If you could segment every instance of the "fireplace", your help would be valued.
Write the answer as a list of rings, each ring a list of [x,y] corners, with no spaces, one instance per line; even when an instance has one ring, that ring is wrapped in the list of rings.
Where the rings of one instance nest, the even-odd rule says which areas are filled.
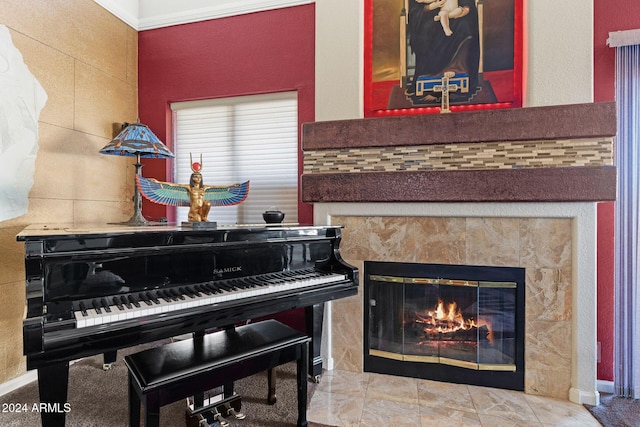
[[[360,269],[361,284],[359,296],[332,302],[327,307],[323,340],[323,360],[327,369],[364,372],[364,323],[365,261],[408,263],[509,267],[523,268],[526,275],[524,393],[570,400],[577,403],[597,402],[596,379],[596,268],[596,206],[592,203],[543,203],[539,204],[499,203],[472,204],[466,203],[399,203],[328,203],[315,205],[314,212],[317,222],[344,225],[340,250],[345,260]]]
[[[523,268],[365,261],[364,266],[364,371],[517,390],[524,390],[524,290],[525,274]]]
[[[304,154],[304,173],[301,180],[301,200],[314,204],[314,223],[344,225],[341,255],[364,272],[365,261],[507,267],[514,266],[526,271],[524,393],[567,399],[577,403],[598,404],[600,398],[596,388],[596,256],[597,202],[616,200],[616,171],[613,162],[613,142],[616,130],[615,103],[596,103],[446,114],[329,121],[303,124],[301,141]],[[363,371],[364,291],[356,297],[327,304],[322,354],[328,369]],[[454,363],[437,364],[443,370]]]

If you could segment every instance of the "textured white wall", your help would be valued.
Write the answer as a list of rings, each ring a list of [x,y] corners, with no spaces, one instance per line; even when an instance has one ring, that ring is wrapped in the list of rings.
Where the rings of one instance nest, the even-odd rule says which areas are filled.
[[[526,48],[525,75],[526,79],[525,106],[542,106],[593,102],[593,51],[593,2],[581,0],[565,0],[561,2],[553,0],[536,0],[526,2]]]
[[[363,0],[318,0],[316,4],[316,87],[315,95],[316,121],[360,118],[363,114],[363,63],[364,45],[363,41],[364,21],[363,15],[364,7]]]

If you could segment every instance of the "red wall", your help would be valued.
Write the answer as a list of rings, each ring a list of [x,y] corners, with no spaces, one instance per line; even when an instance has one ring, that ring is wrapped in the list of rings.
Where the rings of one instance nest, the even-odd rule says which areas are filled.
[[[298,90],[299,124],[314,121],[315,83],[315,6],[311,4],[201,22],[139,32],[139,114],[141,122],[146,124],[171,148],[173,144],[170,102]],[[144,159],[143,175],[171,182],[171,161]],[[144,200],[143,213],[147,218],[154,219],[169,216],[164,207]],[[312,205],[299,203],[299,223],[312,223]],[[302,171],[302,154],[298,165]]]
[[[614,220],[614,202],[599,203],[597,212],[598,218],[597,245],[598,260],[597,271],[597,305],[598,309],[597,330],[597,339],[600,344],[600,361],[597,366],[597,379],[613,382],[614,356],[613,352],[614,344]]]
[[[615,49],[607,46],[606,41],[610,32],[640,28],[640,2],[624,0],[594,0],[594,102],[615,101]],[[598,365],[598,379],[612,381],[614,364],[613,354],[614,338],[614,209],[614,203],[601,203],[598,209],[598,340],[601,344],[601,361]]]

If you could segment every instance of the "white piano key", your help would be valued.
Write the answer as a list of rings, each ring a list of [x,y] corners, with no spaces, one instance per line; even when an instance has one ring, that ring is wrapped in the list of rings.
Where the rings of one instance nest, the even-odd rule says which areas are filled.
[[[98,314],[94,308],[86,309],[86,316],[79,311],[73,312],[76,319],[76,328],[83,328],[161,314],[175,311],[192,309],[198,307],[259,296],[300,289],[346,280],[347,276],[340,274],[323,274],[313,272],[297,276],[295,273],[277,276],[278,281],[268,279],[259,286],[242,288],[238,290],[224,290],[220,293],[213,293],[209,295],[202,293],[198,296],[184,295],[184,299],[172,300],[159,299],[157,303],[148,304],[142,301],[139,303],[140,307],[131,304],[130,308],[125,306],[121,309],[117,305],[109,306],[111,313],[103,309]]]

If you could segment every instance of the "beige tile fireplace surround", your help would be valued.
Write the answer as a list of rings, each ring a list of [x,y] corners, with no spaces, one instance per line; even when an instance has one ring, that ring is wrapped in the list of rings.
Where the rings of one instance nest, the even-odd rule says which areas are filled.
[[[571,400],[577,403],[597,404],[600,398],[596,388],[596,261],[597,201],[615,199],[615,169],[612,165],[613,137],[615,133],[615,110],[613,104],[583,104],[574,106],[540,107],[502,113],[519,115],[521,124],[486,127],[487,118],[502,117],[496,112],[477,112],[433,117],[442,125],[455,120],[456,135],[447,134],[444,142],[433,136],[427,117],[370,119],[304,124],[305,173],[302,185],[303,200],[314,203],[315,224],[344,224],[341,255],[361,271],[360,295],[331,303],[327,309],[323,352],[328,368],[359,372],[363,370],[363,261],[383,261],[523,267],[526,271],[525,355],[525,393]],[[411,154],[410,169],[404,169],[401,161],[379,161],[393,169],[366,170],[343,165],[356,164],[364,157],[371,164],[372,150],[365,140],[372,135],[370,126],[380,127],[372,144],[376,153],[383,153],[387,144],[399,160],[403,150]],[[466,163],[456,158],[472,152],[474,166],[459,174]],[[511,144],[521,149],[524,143],[514,141],[526,141],[533,153],[512,154]],[[336,160],[336,150],[342,152],[339,171],[326,165]],[[392,127],[401,122],[403,129],[394,133]],[[416,159],[416,145],[424,151]],[[455,165],[442,171],[443,163]],[[394,134],[402,135],[400,141],[392,139]],[[482,123],[479,132],[474,132],[477,123]],[[550,123],[548,114],[558,119]],[[383,133],[389,142],[379,140]]]

